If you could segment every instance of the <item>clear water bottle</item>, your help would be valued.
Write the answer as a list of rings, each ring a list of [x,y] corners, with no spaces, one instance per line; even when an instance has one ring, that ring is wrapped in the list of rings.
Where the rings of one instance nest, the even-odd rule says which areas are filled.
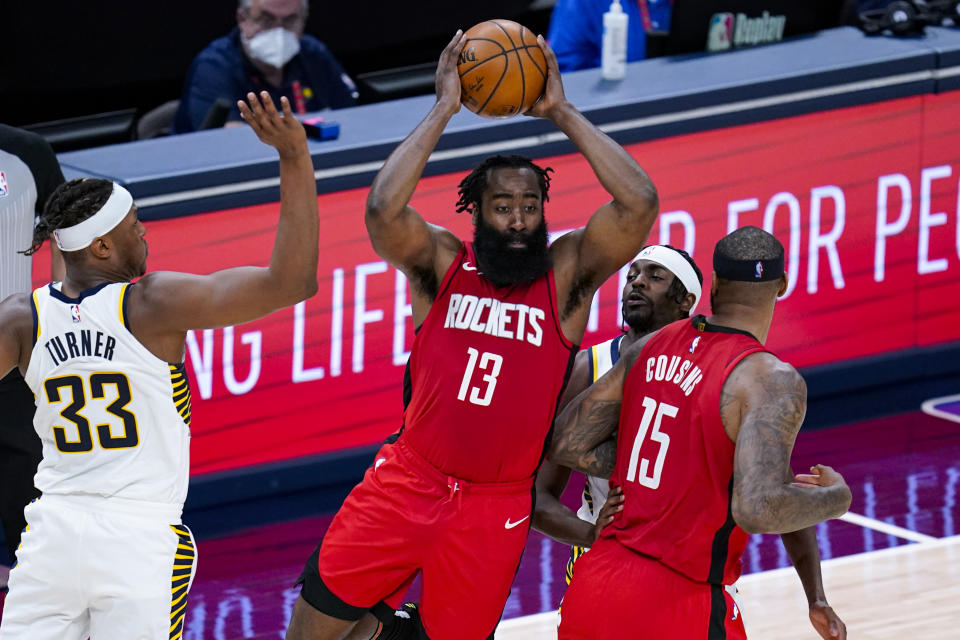
[[[628,16],[622,9],[619,0],[613,0],[608,10],[603,16],[603,23],[604,29],[603,33],[601,59],[602,77],[608,80],[618,80],[624,78],[626,69],[627,35]]]

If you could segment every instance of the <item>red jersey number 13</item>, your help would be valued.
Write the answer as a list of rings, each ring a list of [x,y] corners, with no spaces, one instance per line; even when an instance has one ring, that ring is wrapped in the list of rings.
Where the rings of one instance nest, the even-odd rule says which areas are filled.
[[[468,360],[457,397],[461,401],[466,401],[469,391],[469,402],[481,406],[489,406],[491,402],[503,361],[503,357],[497,354],[486,352],[481,354],[474,347],[468,347]],[[484,374],[480,383],[484,387],[471,385],[475,369],[479,369]]]

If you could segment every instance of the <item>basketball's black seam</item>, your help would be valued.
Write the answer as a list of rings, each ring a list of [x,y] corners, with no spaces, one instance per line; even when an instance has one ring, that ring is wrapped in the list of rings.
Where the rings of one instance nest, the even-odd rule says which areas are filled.
[[[534,66],[541,74],[546,79],[546,73],[545,69],[541,69],[539,65],[535,59],[530,52],[530,49],[538,49],[539,51],[539,46],[531,45],[524,45],[523,49]]]
[[[498,27],[502,31],[513,48],[509,51],[505,51],[505,54],[512,52],[516,54],[520,72],[521,90],[521,94],[519,104],[516,108],[518,112],[524,103],[525,95],[525,78],[523,64],[516,44],[509,33],[499,22],[493,20],[489,21]],[[521,25],[520,35],[521,45],[525,45],[523,38],[524,27]],[[509,61],[504,70],[503,76],[505,76],[508,69]],[[490,94],[492,98],[493,93]]]
[[[477,112],[478,113],[483,110],[496,93],[497,89],[506,75],[508,66],[506,64],[500,76],[494,86],[491,90],[483,104],[478,107]],[[462,80],[463,75],[492,60],[494,60],[502,56],[506,56],[506,52],[504,52],[483,60],[472,67],[459,76]]]
[[[487,58],[475,64],[457,75],[462,80],[463,76],[477,68],[483,64],[497,59],[502,56],[506,58],[507,52],[501,43],[489,38],[470,38],[475,41],[492,43],[501,49],[501,53],[495,55]],[[477,112],[482,111],[490,101],[506,74],[508,66],[507,62],[498,80],[489,94],[485,102],[477,108]]]
[[[488,42],[495,44],[501,48],[501,52],[492,56],[485,58],[462,72],[458,72],[459,77],[462,78],[463,76],[479,66],[502,56],[506,56],[508,52],[502,48],[501,44],[492,40],[484,39],[479,39],[473,38],[473,40]]]

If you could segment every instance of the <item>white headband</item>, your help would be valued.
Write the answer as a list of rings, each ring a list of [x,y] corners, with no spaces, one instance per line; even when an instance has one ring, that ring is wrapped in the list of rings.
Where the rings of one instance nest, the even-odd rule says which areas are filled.
[[[637,256],[637,260],[646,260],[661,265],[675,275],[685,287],[688,293],[692,293],[696,297],[688,313],[692,315],[701,297],[702,288],[694,270],[687,260],[677,251],[661,245],[652,245],[643,249]]]
[[[89,246],[95,238],[105,235],[117,226],[127,215],[133,204],[132,195],[123,187],[118,184],[114,183],[111,195],[100,209],[88,218],[77,224],[69,227],[54,230],[53,235],[59,248],[63,251],[75,251],[83,249]]]

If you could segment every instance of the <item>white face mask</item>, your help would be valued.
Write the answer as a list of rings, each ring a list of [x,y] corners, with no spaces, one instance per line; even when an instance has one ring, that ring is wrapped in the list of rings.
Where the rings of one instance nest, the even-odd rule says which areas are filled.
[[[300,42],[296,34],[281,27],[276,28],[261,32],[248,39],[242,35],[243,41],[251,57],[274,68],[280,69],[300,51]]]

